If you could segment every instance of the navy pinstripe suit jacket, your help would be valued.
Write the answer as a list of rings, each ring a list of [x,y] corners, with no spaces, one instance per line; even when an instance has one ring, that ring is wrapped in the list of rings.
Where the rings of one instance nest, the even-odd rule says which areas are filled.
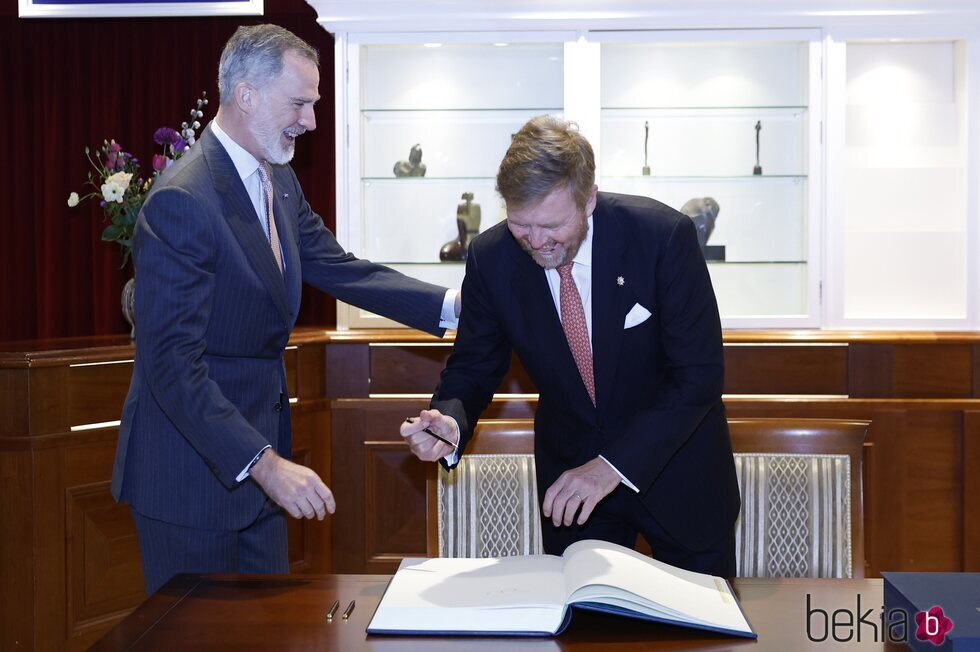
[[[290,424],[283,353],[299,308],[302,282],[306,282],[342,300],[425,331],[441,335],[438,321],[446,289],[424,283],[346,253],[305,200],[291,167],[273,166],[274,213],[284,255],[285,275],[280,274],[260,222],[233,163],[209,127],[196,145],[157,181],[136,224],[133,251],[136,270],[137,353],[130,387],[123,411],[112,481],[112,495],[150,518],[195,528],[233,530],[251,524],[264,503],[264,493],[254,481],[236,482],[236,477],[267,443],[285,458],[290,454]]]

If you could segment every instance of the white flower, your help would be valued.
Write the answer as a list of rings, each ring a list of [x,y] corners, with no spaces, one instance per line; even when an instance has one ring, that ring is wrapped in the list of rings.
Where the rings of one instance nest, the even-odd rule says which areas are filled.
[[[123,203],[123,199],[125,192],[129,186],[132,177],[132,173],[118,172],[107,178],[100,188],[105,202],[112,202]]]
[[[78,205],[80,200],[79,195],[75,192],[71,192],[68,198],[67,203],[69,207],[74,207]]]
[[[105,201],[108,203],[114,201],[121,204],[123,201],[124,189],[118,186],[118,185],[106,183],[101,185],[101,192]]]

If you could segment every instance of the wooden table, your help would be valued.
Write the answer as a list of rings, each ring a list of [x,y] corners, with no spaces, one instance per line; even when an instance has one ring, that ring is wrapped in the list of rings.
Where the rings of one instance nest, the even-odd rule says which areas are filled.
[[[722,636],[683,628],[576,610],[569,629],[558,638],[389,637],[365,635],[366,627],[382,595],[389,575],[183,575],[175,577],[90,649],[99,651],[137,649],[142,650],[290,650],[402,652],[453,652],[473,650],[548,651],[733,650],[744,652],[786,652],[829,647],[834,650],[896,650],[904,647],[885,642],[880,626],[882,580],[738,579],[734,584],[743,608],[760,637],[755,641]],[[848,610],[854,626],[829,629],[834,610]],[[821,643],[809,640],[807,633],[807,594],[813,610],[822,609],[826,617],[815,610],[810,618],[812,638],[828,637]],[[878,624],[877,631],[866,624],[858,628],[857,601],[860,594],[861,612],[872,611],[865,619]],[[357,604],[349,620],[343,620],[340,613],[351,599]],[[325,616],[335,598],[342,606],[331,622]],[[842,613],[837,622],[847,622]]]

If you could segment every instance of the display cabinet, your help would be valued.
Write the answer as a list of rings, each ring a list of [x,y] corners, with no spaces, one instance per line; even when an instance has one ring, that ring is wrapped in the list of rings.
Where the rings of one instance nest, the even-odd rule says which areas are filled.
[[[560,35],[522,35],[506,43],[489,34],[438,35],[439,40],[417,34],[380,39],[350,37],[345,53],[345,76],[349,77],[343,157],[345,209],[338,211],[338,234],[343,244],[360,256],[383,263],[422,280],[458,288],[462,280],[466,240],[505,217],[501,201],[495,190],[495,171],[514,133],[532,116],[544,113],[563,115],[563,46]],[[339,317],[347,326],[384,325],[390,322],[342,305]],[[459,233],[456,216],[466,216],[467,233]]]
[[[512,133],[531,116],[546,112],[577,121],[597,152],[599,190],[650,196],[713,226],[703,248],[726,328],[905,328],[966,329],[978,327],[977,201],[978,47],[980,8],[957,0],[934,3],[912,0],[904,10],[882,10],[871,2],[747,1],[738,11],[702,0],[656,4],[621,0],[559,12],[542,0],[452,4],[309,0],[335,38],[337,129],[337,232],[342,243],[359,256],[385,263],[413,276],[448,286],[459,286],[464,270],[461,260],[439,258],[443,245],[464,239],[457,229],[457,213],[470,216],[468,238],[506,217],[493,178]],[[340,305],[338,327],[391,326],[391,322]]]
[[[820,127],[820,32],[799,30],[764,31],[741,30],[717,32],[678,31],[650,34],[598,32],[589,35],[600,42],[601,72],[600,189],[654,197],[708,225],[704,252],[722,313],[728,326],[754,321],[790,325],[815,325],[818,311],[815,288],[819,262],[819,234],[810,215],[819,215],[819,148],[809,147]]]

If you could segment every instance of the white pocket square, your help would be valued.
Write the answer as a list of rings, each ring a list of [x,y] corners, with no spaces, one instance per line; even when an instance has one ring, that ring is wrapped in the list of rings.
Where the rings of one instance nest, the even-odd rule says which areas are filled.
[[[634,327],[642,323],[650,317],[652,313],[637,302],[631,309],[625,317],[624,326],[624,330]]]

